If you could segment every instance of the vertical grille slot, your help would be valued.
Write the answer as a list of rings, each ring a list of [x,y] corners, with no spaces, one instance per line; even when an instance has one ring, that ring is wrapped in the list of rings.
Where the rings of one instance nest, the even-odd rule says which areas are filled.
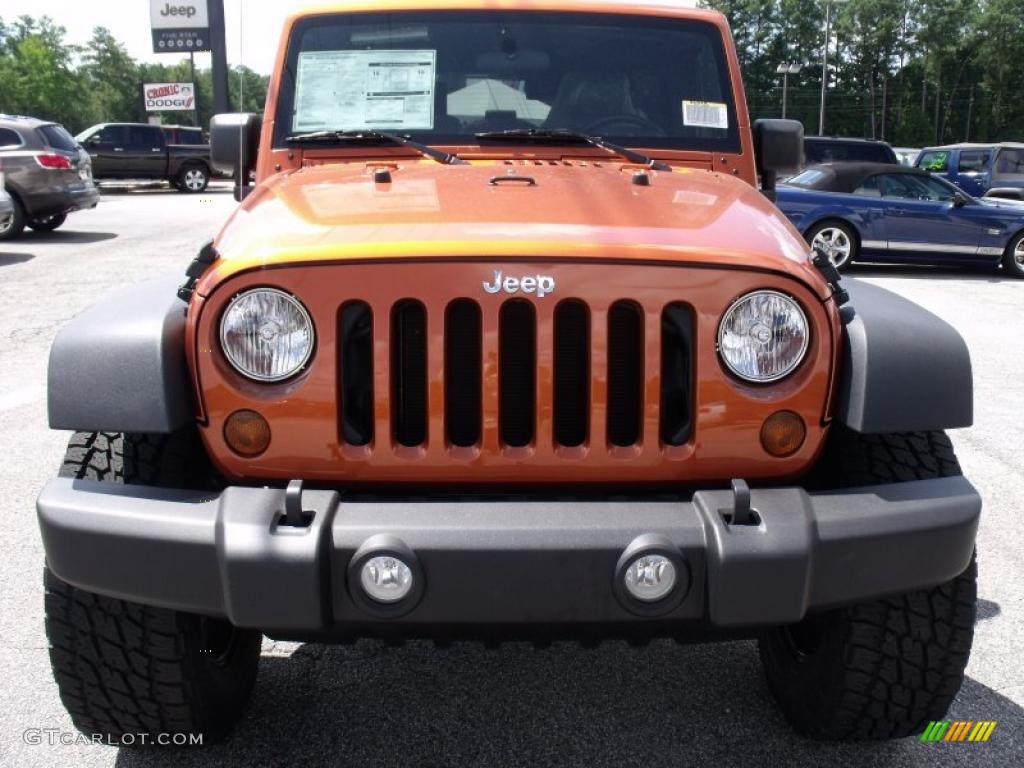
[[[575,447],[583,444],[587,438],[589,414],[590,365],[589,356],[589,315],[587,307],[582,301],[573,299],[560,303],[555,312],[554,323],[554,421],[555,443],[568,447]]]
[[[360,300],[344,304],[340,314],[340,350],[341,402],[340,406],[341,428],[343,440],[350,445],[361,446],[369,444],[374,438],[373,405],[373,314],[368,304]]]
[[[534,309],[529,302],[521,300],[510,300],[502,306],[499,318],[499,425],[502,441],[510,447],[521,447],[530,444],[534,440],[536,360],[536,319]]]
[[[468,299],[461,299],[451,302],[447,308],[445,334],[445,418],[448,442],[456,446],[466,447],[478,444],[481,437],[482,391],[482,347],[481,310],[476,303]]]
[[[392,315],[391,342],[392,427],[394,440],[402,446],[417,446],[426,442],[427,406],[427,382],[426,313],[424,306],[417,301],[408,299],[395,304]]]
[[[608,313],[608,397],[607,410],[608,440],[612,445],[625,447],[634,445],[639,442],[641,435],[643,384],[643,314],[641,308],[633,302],[619,301],[611,306]]]
[[[676,447],[684,444],[691,438],[694,394],[693,337],[694,318],[692,309],[685,304],[673,303],[665,308],[662,315],[660,432],[662,443]]]

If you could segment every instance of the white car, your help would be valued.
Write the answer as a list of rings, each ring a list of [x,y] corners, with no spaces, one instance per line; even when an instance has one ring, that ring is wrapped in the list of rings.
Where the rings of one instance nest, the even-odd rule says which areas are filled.
[[[912,167],[914,166],[921,150],[916,148],[894,147],[893,149],[901,165]]]

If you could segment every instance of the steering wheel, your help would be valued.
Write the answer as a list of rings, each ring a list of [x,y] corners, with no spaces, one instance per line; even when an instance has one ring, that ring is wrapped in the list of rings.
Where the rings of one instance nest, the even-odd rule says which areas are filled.
[[[622,115],[601,118],[585,126],[584,132],[591,135],[633,136],[664,137],[665,133],[661,127],[644,117],[637,115]]]

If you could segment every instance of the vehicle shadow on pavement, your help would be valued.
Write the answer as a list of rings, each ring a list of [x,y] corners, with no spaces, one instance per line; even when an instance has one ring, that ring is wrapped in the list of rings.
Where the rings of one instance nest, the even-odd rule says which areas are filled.
[[[115,186],[101,186],[100,191],[102,197],[115,196],[126,196],[140,194],[156,194],[179,195],[200,198],[207,195],[230,194],[234,188],[231,182],[212,182],[202,193],[183,193],[174,187],[160,182],[150,183]]]
[[[117,238],[118,233],[102,232],[76,231],[70,229],[50,232],[37,232],[26,230],[19,240],[27,245],[36,244],[88,244],[106,241]]]
[[[0,253],[0,267],[26,262],[35,258],[34,254],[22,253]]]
[[[949,281],[953,280],[996,283],[1007,282],[1024,282],[1007,274],[1001,269],[971,268],[918,266],[906,265],[871,265],[853,264],[843,271],[843,275],[855,278],[868,277]]]
[[[748,641],[682,646],[662,640],[640,649],[613,641],[587,651],[566,642],[541,651],[522,643],[509,643],[494,651],[466,642],[442,651],[423,641],[393,648],[365,640],[350,647],[303,644],[288,657],[264,655],[251,706],[228,742],[210,747],[163,751],[120,749],[117,767],[293,765],[566,766],[758,766],[963,765],[980,758],[988,765],[1019,765],[1024,743],[1024,710],[1000,694],[968,677],[948,718],[999,721],[989,743],[930,744],[911,738],[895,742],[841,744],[813,742],[793,734],[774,705],[762,676],[755,644]]]

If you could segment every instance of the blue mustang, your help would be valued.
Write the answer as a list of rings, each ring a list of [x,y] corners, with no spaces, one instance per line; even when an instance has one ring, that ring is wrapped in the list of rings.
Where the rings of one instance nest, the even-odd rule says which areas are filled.
[[[777,205],[809,242],[825,251],[840,270],[852,261],[995,267],[1001,263],[1008,275],[1024,279],[1024,203],[998,199],[975,199],[947,182],[919,169],[872,163],[825,163],[809,167],[777,189]]]

